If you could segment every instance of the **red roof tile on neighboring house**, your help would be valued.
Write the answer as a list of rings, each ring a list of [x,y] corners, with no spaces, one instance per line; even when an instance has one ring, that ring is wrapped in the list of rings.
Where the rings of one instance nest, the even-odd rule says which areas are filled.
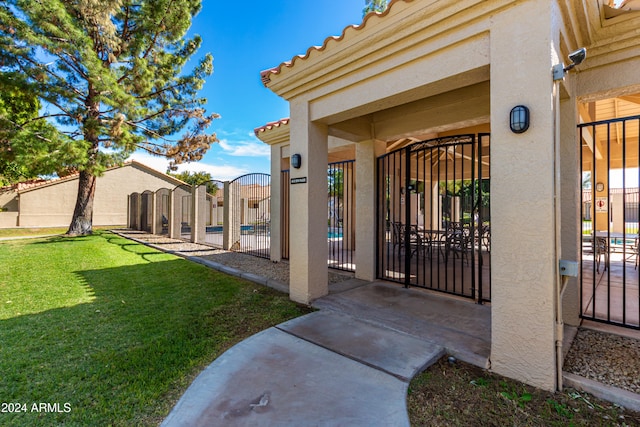
[[[384,12],[380,13],[376,12],[371,12],[366,15],[360,25],[351,25],[344,28],[340,36],[330,36],[326,38],[321,46],[313,46],[308,49],[304,55],[298,55],[293,57],[290,61],[286,61],[277,66],[260,72],[262,83],[266,87],[271,80],[271,75],[280,73],[283,67],[290,68],[294,66],[297,60],[306,60],[313,51],[319,52],[324,51],[327,47],[328,43],[332,40],[337,42],[341,41],[349,30],[358,31],[366,27],[368,20],[375,16],[383,16],[387,15],[394,4],[401,1],[409,2],[414,0],[391,0]]]
[[[0,191],[16,191],[20,192],[52,184],[55,184],[69,180],[77,179],[81,173],[77,172],[60,178],[44,179],[34,179],[3,187],[0,187]],[[162,176],[169,180],[174,182],[178,185],[185,184],[184,182],[176,178],[163,173],[135,160],[131,160],[125,162],[121,165],[111,167],[106,170],[117,169],[121,167],[135,165]]]
[[[0,188],[1,191],[19,191],[43,185],[47,183],[54,182],[60,180],[60,178],[54,178],[52,179],[33,179],[6,186]]]
[[[279,127],[283,125],[288,125],[290,121],[290,118],[283,118],[281,119],[276,121],[270,122],[260,127],[254,129],[254,133],[257,135],[260,133]]]

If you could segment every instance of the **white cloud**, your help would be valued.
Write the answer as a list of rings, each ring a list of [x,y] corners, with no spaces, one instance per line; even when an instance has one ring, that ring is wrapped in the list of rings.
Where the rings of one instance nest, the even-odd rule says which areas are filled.
[[[247,169],[229,165],[213,165],[201,162],[194,162],[178,165],[178,172],[190,171],[191,172],[208,172],[213,179],[224,181],[233,179],[250,172]],[[137,152],[131,155],[127,160],[134,160],[159,171],[165,174],[170,161],[163,157],[153,156],[147,153]]]
[[[270,147],[267,145],[257,140],[253,141],[242,140],[238,141],[230,141],[227,139],[220,139],[219,144],[218,144],[225,154],[232,156],[257,157],[261,157],[270,156]]]

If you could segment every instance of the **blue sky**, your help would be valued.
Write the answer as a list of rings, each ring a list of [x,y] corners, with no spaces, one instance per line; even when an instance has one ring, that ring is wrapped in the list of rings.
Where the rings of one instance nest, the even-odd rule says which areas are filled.
[[[263,86],[260,80],[260,71],[274,67],[296,55],[305,53],[309,47],[322,44],[327,36],[340,35],[345,26],[361,23],[364,0],[326,0],[322,1],[294,0],[264,1],[248,0],[241,2],[204,0],[202,10],[195,18],[190,33],[202,36],[203,44],[198,54],[199,58],[209,51],[214,57],[214,73],[210,76],[201,93],[208,101],[207,111],[221,114],[221,119],[215,120],[208,131],[217,133],[220,143],[214,145],[200,162],[180,166],[179,170],[202,171],[209,172],[214,179],[227,180],[249,172],[270,172],[269,147],[258,140],[253,133],[253,129],[275,120],[289,116],[288,103]],[[138,153],[131,157],[164,172],[168,163],[165,159]]]

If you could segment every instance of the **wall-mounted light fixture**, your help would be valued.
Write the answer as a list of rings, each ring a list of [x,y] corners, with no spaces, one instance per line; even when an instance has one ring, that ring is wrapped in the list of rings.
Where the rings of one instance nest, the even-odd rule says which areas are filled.
[[[530,120],[530,116],[529,109],[525,106],[520,105],[513,107],[510,113],[510,128],[512,132],[517,133],[524,133],[529,128]]]
[[[294,168],[299,169],[301,166],[301,155],[299,154],[293,154],[291,157],[291,166]]]
[[[562,80],[567,72],[583,62],[586,57],[587,53],[586,48],[583,47],[569,54],[568,57],[571,62],[567,67],[562,63],[554,65],[552,72],[554,81]]]

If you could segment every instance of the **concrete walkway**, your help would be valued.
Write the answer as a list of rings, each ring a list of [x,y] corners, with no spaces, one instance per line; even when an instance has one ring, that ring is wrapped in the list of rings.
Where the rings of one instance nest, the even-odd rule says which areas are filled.
[[[162,426],[303,426],[307,425],[320,426],[409,426],[405,397],[410,379],[448,352],[456,353],[464,359],[486,365],[489,343],[473,336],[483,324],[487,330],[480,335],[489,336],[489,308],[451,299],[446,317],[481,314],[471,331],[460,330],[443,318],[438,325],[426,317],[413,320],[408,328],[403,328],[404,316],[397,310],[404,310],[406,317],[420,305],[422,312],[429,311],[430,294],[385,283],[371,283],[360,287],[319,299],[314,306],[321,310],[258,333],[228,350],[198,376],[163,423]],[[374,296],[377,304],[387,308],[369,306]],[[479,313],[473,313],[474,306],[480,308]],[[421,329],[421,334],[409,333]],[[434,318],[444,313],[433,313]]]

